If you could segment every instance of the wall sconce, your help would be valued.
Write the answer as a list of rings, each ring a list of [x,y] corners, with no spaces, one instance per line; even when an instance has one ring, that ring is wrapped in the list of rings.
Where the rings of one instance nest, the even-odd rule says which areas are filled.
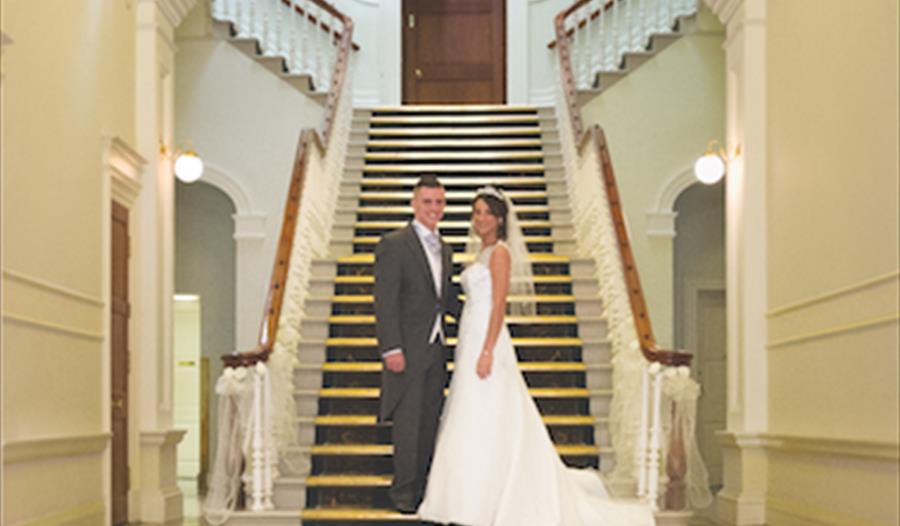
[[[174,151],[170,157],[165,144],[161,144],[160,153],[165,157],[169,159],[174,158],[174,172],[177,178],[185,183],[192,183],[198,180],[202,177],[204,169],[204,163],[197,153],[192,149]]]
[[[711,185],[715,184],[721,180],[725,174],[726,168],[726,163],[730,160],[718,140],[713,139],[707,145],[706,153],[697,160],[694,165],[694,173],[698,180],[707,185]],[[740,147],[735,151],[735,156],[740,155]]]

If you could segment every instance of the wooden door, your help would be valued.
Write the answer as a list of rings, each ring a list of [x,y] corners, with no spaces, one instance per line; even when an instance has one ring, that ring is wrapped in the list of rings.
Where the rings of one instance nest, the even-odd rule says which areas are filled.
[[[128,449],[128,324],[130,312],[130,306],[128,298],[128,271],[129,247],[128,210],[117,203],[112,202],[112,228],[111,339],[111,418],[112,440],[112,525],[126,524],[128,519],[127,499],[129,486]]]
[[[506,93],[505,0],[403,0],[403,104],[450,103],[504,103]]]

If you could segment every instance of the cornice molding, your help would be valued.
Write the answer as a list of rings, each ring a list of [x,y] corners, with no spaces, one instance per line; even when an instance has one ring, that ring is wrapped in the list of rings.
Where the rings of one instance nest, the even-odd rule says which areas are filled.
[[[118,137],[112,137],[107,139],[104,158],[104,166],[111,179],[111,190],[112,198],[127,208],[131,208],[137,198],[141,188],[141,176],[146,160],[142,157],[124,141]]]
[[[197,0],[154,0],[159,10],[170,24],[173,29],[177,27],[186,16],[197,3]]]
[[[33,438],[7,441],[3,443],[3,464],[10,464],[35,460],[93,454],[98,454],[105,449],[112,434],[104,431],[103,433]]]
[[[745,0],[703,0],[710,9],[719,19],[723,24],[727,26],[729,22],[740,9],[743,5]]]
[[[157,446],[165,446],[178,444],[186,433],[186,430],[172,429],[168,430],[149,430],[140,432],[140,442],[142,445]]]

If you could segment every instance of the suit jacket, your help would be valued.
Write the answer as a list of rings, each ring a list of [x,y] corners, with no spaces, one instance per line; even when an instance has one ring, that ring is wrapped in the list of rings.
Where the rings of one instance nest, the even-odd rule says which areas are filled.
[[[403,350],[407,369],[399,374],[384,369],[382,377],[381,409],[380,415],[383,420],[388,419],[401,398],[411,376],[421,374],[437,361],[446,362],[446,352],[435,352],[428,342],[434,326],[435,318],[439,315],[446,335],[444,314],[449,313],[458,318],[460,310],[459,290],[452,282],[452,248],[442,242],[442,284],[440,296],[436,293],[433,276],[423,247],[411,223],[404,228],[389,233],[382,237],[375,250],[375,276],[374,297],[376,324],[376,332],[379,354],[398,347]]]

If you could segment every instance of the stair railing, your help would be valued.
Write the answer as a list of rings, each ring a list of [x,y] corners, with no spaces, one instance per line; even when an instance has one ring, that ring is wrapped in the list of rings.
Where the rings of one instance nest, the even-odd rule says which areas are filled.
[[[213,0],[213,17],[219,20],[231,22],[236,37],[257,39],[262,56],[279,56],[285,59],[286,73],[294,75],[307,75],[312,79],[313,89],[319,92],[328,92],[334,80],[335,71],[332,66],[340,52],[342,38],[346,28],[344,24],[345,16],[331,5],[321,0]],[[357,45],[351,43],[353,49],[359,49]]]
[[[320,18],[327,12],[332,17],[329,28],[340,28],[332,34],[339,40],[331,62],[316,67],[330,69],[327,95],[322,123],[318,129],[306,128],[301,131],[284,209],[280,235],[270,279],[256,347],[252,350],[224,355],[222,359],[226,367],[216,386],[219,397],[219,428],[217,450],[205,506],[207,520],[214,524],[222,524],[238,506],[242,496],[246,497],[246,507],[254,511],[273,509],[273,486],[280,464],[287,462],[287,450],[297,442],[296,411],[293,396],[293,373],[297,362],[296,352],[301,336],[299,330],[313,259],[327,257],[339,187],[349,136],[352,114],[349,66],[352,47],[353,20],[322,0],[303,2],[303,12],[297,10],[299,2],[283,2],[279,0],[216,0],[218,7],[246,22],[248,26],[273,32],[285,22],[275,19],[275,14],[309,17],[314,13]],[[292,8],[287,12],[267,8],[286,3]],[[303,42],[289,37],[286,41]]]
[[[672,32],[678,18],[696,12],[698,0],[586,0],[570,6],[571,11],[564,19],[565,40],[568,44],[574,82],[577,89],[587,89],[595,87],[597,75],[602,72],[617,70],[621,67],[625,53],[645,51],[652,35]],[[548,48],[553,49],[557,47],[557,38],[548,42]]]
[[[634,482],[636,494],[654,509],[659,509],[659,488],[665,483],[664,508],[681,511],[689,502],[695,507],[705,507],[711,500],[704,466],[694,439],[694,416],[699,387],[690,377],[691,353],[660,348],[656,343],[631,244],[606,137],[599,125],[584,129],[577,101],[578,75],[583,75],[587,64],[617,64],[627,47],[622,43],[642,42],[693,2],[678,0],[616,0],[610,1],[578,0],[555,17],[555,41],[560,77],[557,107],[568,191],[570,196],[579,251],[594,260],[612,349],[614,395],[611,403],[609,425],[616,462],[611,481]],[[591,35],[594,19],[600,23]],[[663,463],[667,480],[662,477]]]

